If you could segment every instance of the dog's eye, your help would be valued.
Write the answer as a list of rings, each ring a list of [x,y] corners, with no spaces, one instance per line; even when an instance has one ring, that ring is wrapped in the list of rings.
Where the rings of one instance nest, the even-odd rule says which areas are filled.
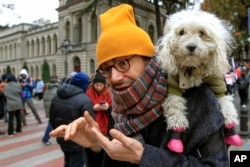
[[[204,34],[204,32],[203,31],[199,31],[199,35],[201,38]]]
[[[179,33],[180,36],[184,35],[184,30],[181,30]]]

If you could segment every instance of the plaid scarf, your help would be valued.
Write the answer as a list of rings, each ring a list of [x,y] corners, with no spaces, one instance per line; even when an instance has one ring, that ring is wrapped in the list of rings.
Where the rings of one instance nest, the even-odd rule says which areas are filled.
[[[163,112],[161,105],[165,98],[167,93],[167,86],[166,73],[158,68],[159,66],[156,61],[154,56],[150,61],[142,75],[126,90],[122,91],[118,91],[112,90],[113,97],[113,101],[112,108],[113,106],[112,115],[115,121],[115,128],[119,130],[125,134],[129,136],[134,135],[158,118]]]

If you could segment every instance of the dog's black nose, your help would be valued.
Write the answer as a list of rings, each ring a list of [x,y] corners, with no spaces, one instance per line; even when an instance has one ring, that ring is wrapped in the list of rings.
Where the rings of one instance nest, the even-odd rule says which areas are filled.
[[[188,46],[187,44],[187,49],[191,52],[192,52],[196,49],[196,45],[194,44],[189,44]]]

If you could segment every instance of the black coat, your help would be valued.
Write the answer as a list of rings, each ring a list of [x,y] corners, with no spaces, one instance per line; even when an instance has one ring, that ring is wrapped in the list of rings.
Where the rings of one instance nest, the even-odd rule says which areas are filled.
[[[220,108],[216,98],[212,91],[207,86],[201,86],[201,87],[189,89],[184,95],[187,99],[188,103],[188,112],[187,116],[190,124],[188,129],[185,131],[183,139],[184,141],[185,149],[183,154],[172,153],[166,146],[168,136],[168,132],[165,131],[167,126],[163,116],[159,117],[156,121],[152,123],[146,128],[141,131],[146,142],[140,165],[137,165],[125,162],[111,160],[104,152],[97,154],[93,153],[90,149],[86,149],[86,159],[87,167],[138,167],[197,167],[224,167],[228,166],[229,162],[227,147],[224,141],[223,133],[224,121],[223,115],[220,111]],[[197,149],[204,148],[208,142],[211,143],[209,148],[212,150],[210,154],[202,154],[202,157],[197,156]],[[220,138],[216,138],[215,140],[211,140],[214,134],[219,134]],[[219,146],[218,143],[222,143]]]
[[[74,120],[78,118],[83,116],[84,111],[89,111],[89,113],[93,116],[94,116],[93,105],[91,101],[81,88],[68,84],[64,84],[60,86],[59,86],[57,90],[57,94],[55,96],[52,100],[49,113],[49,120],[53,128],[54,129],[61,125],[70,123]],[[71,141],[66,141],[62,138],[57,137],[57,141],[63,151],[77,151],[74,149],[82,149],[82,146],[78,145],[75,143]]]
[[[5,109],[6,111],[5,107],[6,103],[6,99],[3,92],[0,92],[0,119],[2,119],[3,118],[5,114]]]

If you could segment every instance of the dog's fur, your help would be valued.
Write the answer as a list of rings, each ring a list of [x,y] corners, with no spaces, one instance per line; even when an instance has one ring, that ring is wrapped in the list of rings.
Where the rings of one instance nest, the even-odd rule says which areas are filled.
[[[156,46],[157,56],[157,60],[162,68],[167,71],[168,75],[175,79],[182,93],[187,89],[194,86],[200,86],[207,79],[211,77],[220,79],[224,81],[223,75],[230,70],[230,64],[228,63],[227,56],[231,53],[233,46],[233,39],[226,23],[224,22],[214,15],[206,12],[191,10],[193,11],[184,11],[178,12],[170,16],[166,21],[164,29],[164,35],[158,42]],[[186,106],[186,100],[181,95],[179,96],[170,93],[163,104],[164,114],[168,123],[168,129],[181,127],[188,128],[188,121],[185,116]],[[233,103],[233,97],[228,95],[217,97],[223,114],[225,118],[225,124],[233,122],[238,123],[237,115],[237,111]],[[184,86],[178,82],[182,81],[183,79],[186,84]],[[212,84],[210,80],[208,84]],[[225,84],[223,81],[219,83]]]

